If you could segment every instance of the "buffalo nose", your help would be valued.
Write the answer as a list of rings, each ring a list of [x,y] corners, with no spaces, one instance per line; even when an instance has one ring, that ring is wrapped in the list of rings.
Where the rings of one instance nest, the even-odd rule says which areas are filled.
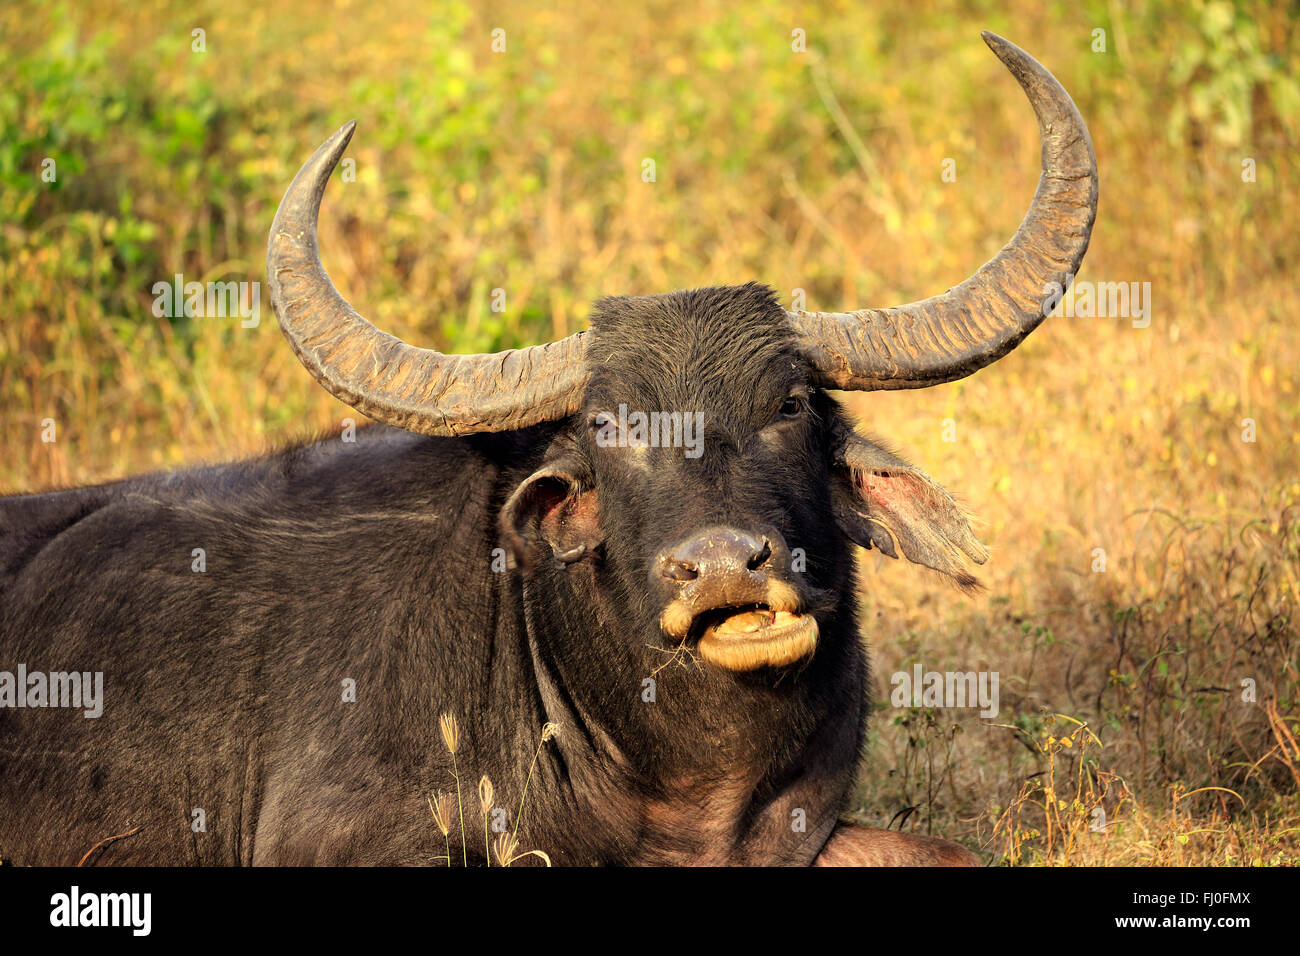
[[[683,584],[701,578],[747,576],[764,572],[772,557],[772,546],[769,540],[731,529],[719,528],[706,531],[661,553],[658,560],[660,574],[666,579]]]

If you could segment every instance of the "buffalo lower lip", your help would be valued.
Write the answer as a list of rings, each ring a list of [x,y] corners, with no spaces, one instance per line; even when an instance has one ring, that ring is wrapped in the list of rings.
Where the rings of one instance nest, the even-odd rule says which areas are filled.
[[[700,638],[698,649],[701,657],[709,663],[735,671],[747,671],[767,667],[782,667],[794,664],[808,657],[815,649],[819,632],[815,619],[810,615],[800,615],[789,612],[762,609],[740,611],[709,627]]]

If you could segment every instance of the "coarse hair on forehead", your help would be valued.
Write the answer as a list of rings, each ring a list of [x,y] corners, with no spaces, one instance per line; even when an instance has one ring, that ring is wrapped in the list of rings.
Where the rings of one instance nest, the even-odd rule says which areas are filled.
[[[591,320],[593,341],[586,359],[592,378],[590,393],[616,397],[618,393],[667,402],[716,397],[720,389],[727,395],[739,388],[749,389],[781,368],[801,368],[794,331],[774,289],[752,281],[742,286],[712,287],[656,295],[604,297],[595,304]]]

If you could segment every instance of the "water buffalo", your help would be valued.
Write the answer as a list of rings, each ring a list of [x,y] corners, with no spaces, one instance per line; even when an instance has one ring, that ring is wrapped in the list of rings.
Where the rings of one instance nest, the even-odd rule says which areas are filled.
[[[475,783],[491,778],[490,820],[557,864],[796,864],[973,863],[973,853],[948,842],[840,823],[855,777],[867,708],[867,660],[856,620],[854,546],[880,549],[973,585],[967,563],[987,556],[951,497],[924,474],[862,436],[827,390],[916,389],[965,377],[1008,353],[1041,322],[1044,287],[1077,274],[1095,216],[1098,178],[1088,130],[1067,93],[1036,61],[1004,39],[984,34],[1034,106],[1042,139],[1042,180],[1018,233],[996,257],[944,295],[898,307],[839,313],[788,313],[762,284],[603,299],[587,329],[558,342],[490,355],[455,356],[413,347],[374,328],[337,293],[319,260],[315,227],[324,188],[354,130],[350,123],[326,141],[292,181],[271,227],[267,265],[270,294],[284,334],[306,369],[336,397],[379,422],[346,443],[336,436],[252,460],[0,501],[0,856],[21,863],[140,864],[410,864],[483,862],[487,854]],[[444,836],[428,812],[466,819]],[[462,807],[432,800],[433,790],[459,790]]]

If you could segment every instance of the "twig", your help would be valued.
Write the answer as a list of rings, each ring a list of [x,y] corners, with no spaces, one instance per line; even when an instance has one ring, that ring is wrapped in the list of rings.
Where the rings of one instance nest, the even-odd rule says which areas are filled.
[[[136,834],[141,828],[140,824],[125,832],[107,837],[98,842],[87,851],[76,865],[76,867],[82,867],[95,851],[111,842]]]

